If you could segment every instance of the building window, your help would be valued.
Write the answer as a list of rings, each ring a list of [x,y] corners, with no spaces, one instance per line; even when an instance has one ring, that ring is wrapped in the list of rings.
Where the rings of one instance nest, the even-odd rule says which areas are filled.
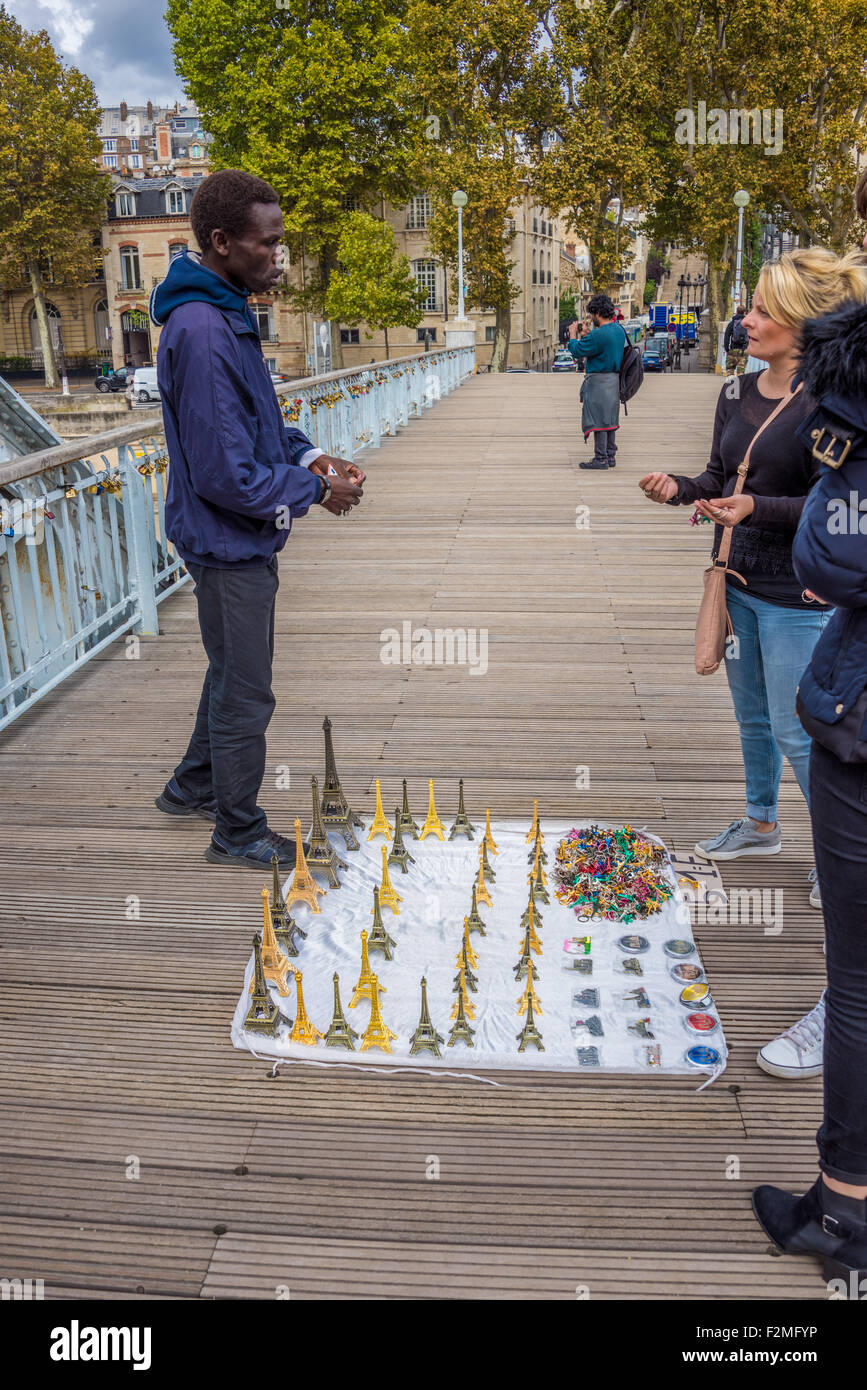
[[[191,148],[191,157],[198,159],[202,157],[202,148],[199,144],[194,144]]]
[[[344,196],[341,203],[343,211],[349,213],[362,211],[361,204],[359,198],[354,196]]]
[[[115,154],[103,155],[103,163],[106,168],[117,168],[117,158]]]
[[[119,192],[116,196],[116,212],[119,217],[130,217],[135,215],[135,204],[134,195],[127,192]]]
[[[341,344],[359,344],[360,340],[360,332],[358,328],[344,328],[340,330],[340,338]]]
[[[105,139],[103,142],[104,151],[109,152],[114,152],[116,149],[116,143],[115,139]]]
[[[142,289],[138,248],[134,246],[125,246],[120,248],[121,272],[121,282],[123,290]]]
[[[108,305],[107,300],[103,299],[96,303],[93,310],[94,318],[94,327],[97,350],[101,351],[105,350],[110,339],[109,328]]]
[[[427,312],[435,311],[437,307],[436,296],[436,263],[433,259],[412,261],[412,270],[419,287],[427,291],[427,298],[421,307]]]
[[[266,304],[252,304],[250,308],[257,325],[260,337],[264,341],[274,341],[272,305]]]
[[[141,168],[141,156],[137,154],[134,154],[129,156],[129,164],[131,168]]]
[[[496,335],[496,325],[487,325],[485,328],[485,342],[494,342]]]
[[[538,218],[534,216],[533,221],[533,232],[538,234]]]
[[[168,249],[170,264],[174,259],[186,253],[187,248],[186,243],[170,243]]]
[[[407,220],[406,225],[408,229],[423,229],[427,227],[430,216],[430,199],[428,194],[422,194],[411,197],[407,211]]]
[[[45,307],[52,344],[55,349],[59,348],[61,314],[57,307],[51,301],[46,301]],[[35,306],[30,315],[30,324],[31,346],[35,351],[41,351],[42,346]]]
[[[171,214],[181,214],[185,212],[184,199],[184,191],[178,188],[170,188],[167,192],[168,212]]]
[[[551,285],[552,279],[552,273],[549,268],[547,271],[547,283]]]
[[[138,151],[139,145],[138,138],[134,137],[130,137],[130,149],[133,151]]]
[[[434,327],[428,327],[424,328],[417,328],[417,342],[424,343],[427,338],[428,342],[433,343],[437,341],[437,329]]]

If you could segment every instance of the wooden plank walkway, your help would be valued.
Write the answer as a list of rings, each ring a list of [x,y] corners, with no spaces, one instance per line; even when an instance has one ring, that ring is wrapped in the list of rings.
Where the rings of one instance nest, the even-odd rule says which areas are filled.
[[[205,864],[206,823],[168,825],[151,803],[185,747],[204,670],[191,588],[162,607],[160,637],[143,641],[138,661],[116,645],[22,718],[0,741],[4,799],[0,925],[4,1064],[0,1078],[0,1276],[44,1278],[47,1297],[266,1298],[286,1284],[293,1298],[574,1298],[578,1284],[603,1298],[824,1298],[817,1264],[773,1256],[749,1210],[750,1187],[764,1180],[804,1188],[812,1181],[821,1083],[785,1084],[757,1070],[754,1050],[816,1001],[823,983],[822,916],[808,909],[809,819],[788,770],[782,794],[783,855],[726,869],[726,886],[783,888],[783,931],[769,936],[760,923],[696,929],[732,1052],[727,1074],[700,1095],[691,1079],[498,1074],[502,1089],[462,1081],[289,1067],[269,1081],[265,1063],[231,1048],[228,1028],[258,914],[258,876]],[[698,472],[706,460],[718,379],[699,375],[649,378],[625,421],[616,471],[584,473],[573,376],[478,376],[364,461],[370,477],[362,510],[343,521],[318,513],[297,524],[280,564],[274,716],[263,802],[278,829],[309,816],[309,773],[322,771],[322,716],[334,720],[339,769],[353,803],[370,812],[375,776],[392,806],[404,775],[418,811],[431,775],[444,787],[465,776],[468,811],[528,817],[536,795],[543,814],[630,820],[683,850],[743,812],[742,766],[725,679],[693,676],[690,642],[709,528],[690,528],[687,511],[650,505],[635,484],[649,467]],[[403,624],[488,630],[488,669],[383,665],[380,633]],[[590,789],[575,790],[577,766],[589,767]],[[277,789],[276,770],[291,767],[291,788]],[[429,1155],[439,1158],[439,1181],[427,1179]],[[589,528],[575,527],[580,506],[589,507]],[[140,919],[126,920],[131,898],[140,900]]]

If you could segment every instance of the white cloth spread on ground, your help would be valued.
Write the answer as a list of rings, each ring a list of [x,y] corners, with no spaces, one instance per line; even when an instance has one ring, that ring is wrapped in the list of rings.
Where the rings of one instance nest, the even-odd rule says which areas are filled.
[[[375,1048],[351,1052],[342,1048],[289,1043],[287,1028],[282,1040],[243,1031],[254,965],[251,953],[231,1030],[233,1044],[265,1057],[383,1067],[417,1067],[430,1072],[509,1070],[690,1073],[701,1080],[702,1072],[684,1060],[689,1048],[706,1045],[727,1057],[722,1025],[707,1036],[689,1032],[684,1022],[691,1010],[678,1001],[685,982],[671,977],[678,960],[664,953],[663,944],[672,939],[693,941],[687,906],[669,866],[674,895],[660,914],[627,924],[603,920],[579,921],[574,911],[556,901],[556,847],[575,822],[542,819],[549,903],[537,903],[542,954],[532,956],[539,974],[534,986],[542,1008],[535,1020],[546,1050],[518,1051],[518,1036],[525,1021],[517,1006],[526,984],[514,978],[525,935],[520,921],[529,899],[527,824],[492,820],[492,834],[500,853],[488,857],[496,879],[487,886],[494,906],[478,905],[487,934],[472,933],[469,940],[478,957],[478,992],[468,994],[475,1010],[473,1047],[448,1043],[464,917],[469,914],[485,824],[472,817],[476,838],[441,842],[431,834],[422,843],[404,835],[405,847],[416,861],[405,875],[396,863],[388,866],[392,884],[403,899],[397,916],[384,906],[382,921],[396,944],[392,962],[376,952],[369,960],[383,987],[380,1000],[383,1022],[398,1035],[389,1054]],[[368,999],[349,1007],[360,970],[360,931],[372,929],[373,888],[381,883],[381,837],[366,841],[369,822],[358,833],[361,850],[346,852],[341,835],[331,832],[330,839],[350,868],[338,870],[342,886],[321,896],[319,916],[299,902],[289,909],[306,936],[292,962],[302,973],[303,997],[310,1020],[324,1035],[333,1015],[333,971],[339,972],[342,1013],[360,1036],[371,1018]],[[426,1050],[410,1057],[410,1039],[420,1020],[420,977],[426,977],[430,1019],[443,1039],[441,1060]],[[622,972],[626,953],[617,946],[618,939],[631,933],[646,937],[651,947],[640,955],[642,976]],[[592,975],[568,968],[578,957],[564,952],[564,940],[591,935]],[[661,1053],[661,1066],[648,1068],[644,1052],[650,1041],[628,1032],[627,1025],[647,1017]],[[261,929],[261,886],[271,884],[265,873],[250,895],[249,936]],[[280,998],[272,986],[270,996],[288,1018],[296,1018],[296,986],[290,977],[288,996]],[[579,1066],[577,1048],[597,1047],[601,1064],[593,1069]],[[571,1027],[575,1019],[600,1018],[603,1036]],[[573,1003],[573,995],[587,989],[599,990],[599,1007]],[[623,998],[639,987],[647,992],[649,1008]],[[701,966],[697,949],[682,960]],[[440,811],[447,833],[452,821]],[[717,1017],[714,1005],[701,1007]]]

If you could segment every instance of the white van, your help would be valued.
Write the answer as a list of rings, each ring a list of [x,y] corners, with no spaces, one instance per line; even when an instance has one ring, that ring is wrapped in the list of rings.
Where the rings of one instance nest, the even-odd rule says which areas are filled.
[[[135,370],[132,381],[131,394],[134,400],[144,403],[161,398],[157,382],[157,369],[153,367],[140,367]]]

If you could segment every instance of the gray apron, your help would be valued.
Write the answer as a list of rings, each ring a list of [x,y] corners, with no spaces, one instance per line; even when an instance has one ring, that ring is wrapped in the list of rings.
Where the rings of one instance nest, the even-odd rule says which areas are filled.
[[[580,398],[582,402],[582,428],[585,438],[592,431],[600,429],[615,429],[619,427],[620,385],[620,377],[618,372],[596,372],[586,374],[580,392]]]

